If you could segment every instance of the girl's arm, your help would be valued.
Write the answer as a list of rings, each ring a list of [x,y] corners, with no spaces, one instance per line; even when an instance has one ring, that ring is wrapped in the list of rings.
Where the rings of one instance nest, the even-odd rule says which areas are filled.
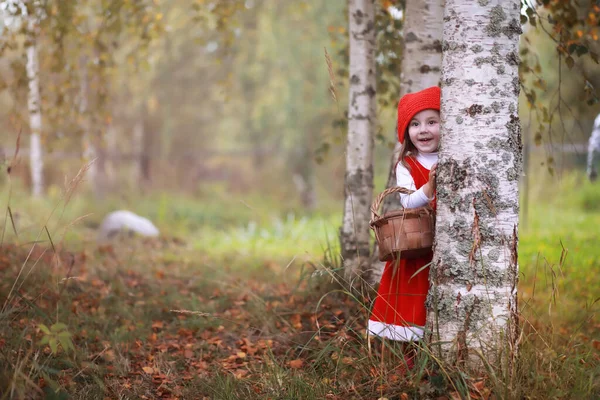
[[[401,201],[403,208],[418,208],[426,205],[433,199],[426,196],[424,186],[410,195],[404,194],[400,194]],[[396,169],[397,185],[411,190],[415,190],[415,186],[414,181],[407,168],[399,162]]]

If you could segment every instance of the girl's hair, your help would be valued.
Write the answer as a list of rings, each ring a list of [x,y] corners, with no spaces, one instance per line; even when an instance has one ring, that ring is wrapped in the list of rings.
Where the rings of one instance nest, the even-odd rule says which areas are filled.
[[[401,146],[400,153],[398,161],[400,163],[404,166],[410,171],[410,167],[406,160],[407,156],[413,155],[417,153],[417,149],[416,148],[410,139],[408,132],[408,127],[404,134],[404,139]]]

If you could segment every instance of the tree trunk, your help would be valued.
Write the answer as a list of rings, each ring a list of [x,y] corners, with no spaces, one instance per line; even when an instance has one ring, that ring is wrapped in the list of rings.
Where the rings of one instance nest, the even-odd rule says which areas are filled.
[[[135,161],[133,171],[133,186],[137,186],[141,187],[144,177],[144,147],[143,149],[144,141],[144,133],[145,128],[144,119],[144,112],[138,114],[138,116],[133,128],[132,143],[132,151]]]
[[[433,335],[432,345],[448,363],[464,363],[473,368],[482,368],[480,355],[495,368],[508,367],[513,372],[518,328],[517,288],[518,272],[517,256],[519,205],[518,181],[522,171],[522,146],[518,108],[519,85],[518,68],[518,45],[520,32],[520,1],[446,0],[442,70],[442,137],[438,169],[436,241],[431,268],[428,323]]]
[[[81,122],[82,132],[82,150],[84,162],[87,163],[92,162],[87,172],[87,179],[93,190],[96,194],[98,193],[97,154],[96,146],[90,126],[90,118],[88,110],[89,92],[88,76],[87,61],[87,57],[83,56],[80,60],[80,65],[81,77],[79,99],[79,117]]]
[[[348,131],[346,157],[345,198],[343,222],[340,232],[341,250],[344,261],[344,269],[347,276],[354,276],[358,273],[362,274],[367,266],[370,252],[369,244],[370,234],[369,223],[373,188],[373,157],[374,131],[376,126],[375,79],[376,66],[374,56],[375,47],[374,10],[374,0],[349,0],[350,69],[348,123]]]
[[[116,179],[117,164],[117,160],[116,160],[118,152],[117,147],[117,134],[115,126],[114,119],[107,125],[106,138],[106,177],[107,181],[106,181],[109,192],[114,190],[115,183]]]
[[[441,47],[444,5],[444,0],[421,1],[417,0],[407,0],[404,13],[403,35],[404,39],[404,45],[402,53],[400,96],[425,89],[429,87],[439,85],[442,58],[441,53]],[[396,186],[395,168],[400,152],[400,144],[397,140],[391,157],[387,184],[386,188]],[[388,196],[384,201],[383,210],[384,212],[392,208],[394,204],[399,204],[397,196]]]
[[[39,86],[39,66],[37,50],[37,30],[35,17],[30,16],[28,21],[29,39],[29,43],[26,49],[27,59],[26,67],[29,87],[28,96],[28,107],[30,122],[30,165],[32,185],[32,192],[33,196],[41,196],[44,190],[43,171],[43,157],[41,139],[42,125],[41,100]]]

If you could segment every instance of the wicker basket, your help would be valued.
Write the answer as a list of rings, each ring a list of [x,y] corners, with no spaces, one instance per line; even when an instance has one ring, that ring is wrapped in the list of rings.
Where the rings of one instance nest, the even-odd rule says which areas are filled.
[[[401,193],[410,194],[414,191],[400,187],[393,187],[382,192],[371,206],[371,215],[370,227],[374,230],[379,249],[379,261],[388,261],[403,258],[417,258],[428,254],[432,249],[434,234],[434,226],[435,218],[433,210],[428,206],[411,209],[394,210],[382,216],[378,214],[379,208],[386,196],[393,193]]]

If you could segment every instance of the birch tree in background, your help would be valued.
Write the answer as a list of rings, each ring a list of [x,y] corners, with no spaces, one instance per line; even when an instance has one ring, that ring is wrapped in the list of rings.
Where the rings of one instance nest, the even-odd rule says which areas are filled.
[[[518,265],[517,260],[519,201],[518,183],[522,168],[522,145],[518,112],[519,81],[518,70],[518,46],[520,32],[520,1],[446,0],[443,29],[442,94],[442,137],[438,169],[436,242],[430,277],[432,285],[429,295],[428,323],[433,333],[432,347],[439,350],[447,362],[463,362],[478,368],[481,355],[495,366],[508,365],[513,368],[516,354]]]
[[[80,83],[79,114],[82,130],[82,136],[83,158],[86,164],[96,159],[97,155],[96,146],[94,142],[90,124],[90,119],[88,107],[89,101],[89,82],[87,62],[88,58],[83,55],[80,59],[80,74],[81,72]],[[95,192],[98,193],[97,170],[97,164],[93,161],[87,172],[87,177]]]
[[[349,0],[349,47],[350,51],[349,82],[348,131],[347,139],[344,212],[342,226],[340,230],[341,253],[344,261],[344,269],[347,276],[353,276],[367,267],[370,251],[370,232],[369,223],[373,189],[373,156],[374,132],[376,127],[375,78],[375,9],[374,0]]]
[[[439,84],[442,58],[441,48],[444,4],[444,0],[421,1],[417,0],[408,0],[405,5],[403,28],[404,44],[402,54],[400,89],[400,96],[425,89]],[[400,144],[397,140],[391,157],[387,184],[386,188],[396,186],[395,168],[400,152]],[[398,203],[398,197],[390,196],[385,198],[384,211],[389,209],[392,205]]]
[[[32,195],[37,196],[42,195],[44,189],[43,172],[43,157],[41,139],[42,125],[41,102],[39,83],[39,67],[37,43],[38,29],[38,18],[35,7],[32,15],[27,15],[28,29],[28,41],[26,49],[26,54],[27,58],[26,69],[28,81],[28,107],[30,123],[30,165],[32,185]]]

